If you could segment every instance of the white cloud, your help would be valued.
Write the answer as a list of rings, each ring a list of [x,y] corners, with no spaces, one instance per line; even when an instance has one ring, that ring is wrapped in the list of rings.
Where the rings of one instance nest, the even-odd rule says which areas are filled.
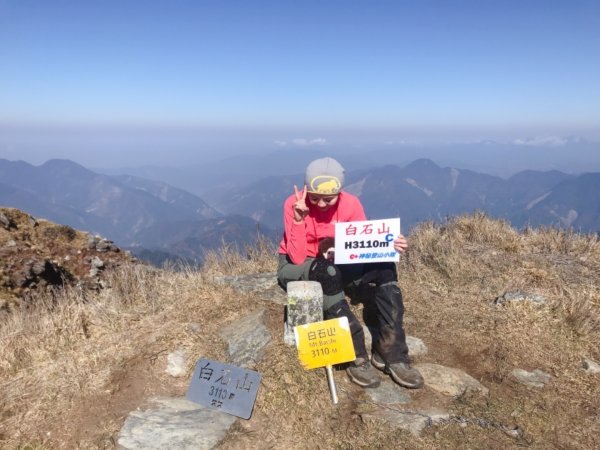
[[[386,141],[383,141],[383,145],[388,146],[413,146],[418,147],[422,146],[422,143],[418,141],[414,140],[390,140]]]
[[[553,136],[543,136],[539,137],[520,139],[516,139],[511,142],[515,145],[532,146],[536,146],[555,147],[562,146],[570,142],[572,140],[568,138],[564,138]]]
[[[304,138],[297,138],[290,141],[284,141],[278,140],[274,141],[275,145],[282,147],[285,147],[289,145],[300,147],[313,146],[322,146],[327,144],[327,140],[323,138],[308,139]]]

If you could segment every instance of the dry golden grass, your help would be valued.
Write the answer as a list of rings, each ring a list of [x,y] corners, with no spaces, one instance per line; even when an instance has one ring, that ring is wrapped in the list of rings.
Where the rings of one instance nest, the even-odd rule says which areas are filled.
[[[277,261],[275,257],[277,250],[277,246],[272,242],[263,237],[259,237],[254,245],[250,246],[246,246],[243,253],[239,252],[234,245],[225,245],[217,251],[210,251],[206,253],[205,260],[202,271],[206,274],[211,275],[238,275],[242,274],[271,272],[276,270],[277,266]]]
[[[489,416],[501,423],[517,423],[524,428],[527,443],[537,448],[593,448],[599,446],[600,408],[597,398],[600,387],[600,378],[585,373],[581,368],[582,357],[600,360],[600,305],[596,280],[600,279],[600,256],[597,237],[552,229],[529,230],[520,234],[504,223],[477,214],[454,218],[443,225],[424,224],[412,233],[410,255],[400,263],[401,281],[407,300],[408,314],[414,317],[414,324],[407,324],[408,331],[426,340],[432,350],[426,359],[461,367],[490,387],[491,395],[486,405],[470,404],[463,409],[470,415]],[[553,375],[552,383],[543,390],[530,389],[517,384],[510,375],[513,368],[540,369]],[[550,304],[538,307],[527,304],[510,304],[496,308],[490,303],[505,292],[517,290],[545,296]],[[455,446],[500,446],[492,441],[471,440],[458,441],[451,430],[448,442]],[[442,446],[443,438],[433,446]]]
[[[430,428],[417,438],[382,423],[361,420],[364,412],[378,408],[340,372],[335,373],[341,401],[337,408],[331,404],[323,371],[302,371],[293,350],[283,344],[281,333],[281,307],[212,283],[212,276],[275,271],[275,247],[263,241],[239,254],[230,248],[210,254],[203,270],[170,271],[131,266],[113,274],[109,287],[98,294],[70,291],[3,318],[0,330],[0,447],[7,448],[112,448],[126,414],[155,394],[184,395],[189,378],[173,379],[164,374],[166,354],[181,346],[190,354],[190,368],[199,357],[226,360],[225,344],[219,336],[219,329],[258,308],[265,308],[273,341],[258,368],[263,378],[252,420],[238,422],[220,448],[518,448],[600,448],[600,377],[588,374],[581,369],[582,357],[600,360],[600,288],[595,284],[600,277],[600,246],[596,237],[549,229],[518,232],[503,223],[478,214],[454,218],[440,226],[426,222],[409,236],[410,252],[399,264],[400,282],[405,297],[407,333],[422,338],[431,350],[417,362],[430,362],[461,368],[490,388],[489,398],[470,396],[444,400],[428,389],[411,393],[414,401],[410,406],[446,404],[452,415],[470,419],[466,428],[453,421]],[[521,386],[510,376],[513,368],[540,369],[552,374],[552,382],[542,390]],[[549,305],[510,304],[496,307],[490,303],[498,296],[513,289],[546,296]],[[509,437],[496,424],[522,427],[525,436],[520,441]],[[192,332],[191,322],[199,324],[202,333]]]

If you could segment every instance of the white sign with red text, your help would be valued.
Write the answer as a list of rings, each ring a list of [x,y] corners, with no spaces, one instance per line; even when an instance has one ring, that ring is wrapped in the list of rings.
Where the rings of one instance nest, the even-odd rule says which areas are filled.
[[[392,218],[388,219],[335,223],[335,264],[349,264],[379,262],[399,262],[399,255],[394,249],[393,241],[400,235],[400,218]]]

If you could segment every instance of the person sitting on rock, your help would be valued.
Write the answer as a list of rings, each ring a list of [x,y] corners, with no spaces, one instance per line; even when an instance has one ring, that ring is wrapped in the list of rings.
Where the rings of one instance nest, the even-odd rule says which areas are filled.
[[[396,264],[388,262],[337,265],[327,255],[332,246],[336,223],[367,220],[361,202],[357,197],[342,190],[345,178],[345,170],[335,159],[327,157],[312,161],[306,169],[304,187],[300,190],[294,185],[294,193],[284,201],[284,233],[278,251],[279,255],[277,276],[281,287],[286,288],[288,282],[302,280],[319,282],[323,289],[323,307],[325,320],[346,316],[349,322],[356,358],[346,371],[352,381],[363,387],[377,387],[380,383],[380,377],[372,366],[390,375],[395,382],[407,388],[419,388],[423,386],[423,378],[417,370],[411,367],[402,321],[404,309],[401,292],[397,284]],[[370,364],[366,348],[364,331],[361,324],[351,310],[345,298],[345,288],[351,296],[352,289],[373,285],[370,297],[365,300],[365,306],[374,306],[376,322],[373,332],[372,358]],[[394,249],[402,254],[409,246],[404,236],[400,235],[394,241]]]

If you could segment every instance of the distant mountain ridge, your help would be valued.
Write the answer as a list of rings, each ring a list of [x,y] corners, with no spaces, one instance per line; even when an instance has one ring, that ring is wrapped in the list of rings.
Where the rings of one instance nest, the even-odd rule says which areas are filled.
[[[68,160],[51,160],[37,167],[23,162],[0,161],[0,204],[20,208],[36,216],[109,237],[123,247],[148,255],[157,264],[170,254],[192,261],[201,261],[204,252],[227,243],[242,245],[253,242],[259,234],[278,240],[283,227],[281,209],[284,199],[292,193],[294,184],[300,186],[304,182],[302,173],[266,177],[247,185],[235,182],[230,188],[215,189],[210,196],[212,206],[198,196],[161,182],[128,175],[111,176],[98,174]],[[402,167],[391,165],[348,171],[345,189],[361,198],[368,218],[401,217],[403,232],[408,233],[413,226],[425,220],[442,221],[449,216],[481,210],[493,217],[504,218],[517,227],[547,225],[570,227],[582,232],[598,232],[600,228],[600,173],[591,173],[575,176],[556,171],[524,171],[505,179],[468,170],[440,166],[428,159],[419,159]],[[222,179],[236,180],[224,168],[218,175]]]
[[[556,170],[571,174],[587,172],[600,172],[600,142],[591,142],[577,136],[546,136],[523,137],[509,142],[489,140],[434,144],[430,142],[387,140],[378,144],[366,146],[364,142],[329,142],[325,140],[318,145],[311,146],[302,140],[281,142],[279,148],[251,154],[244,153],[233,155],[210,155],[210,159],[181,166],[162,167],[152,166],[121,168],[104,168],[95,171],[112,175],[127,174],[162,181],[207,199],[215,193],[253,183],[270,176],[289,176],[303,170],[310,161],[320,157],[329,156],[339,160],[348,171],[369,170],[385,165],[394,165],[402,167],[417,159],[428,158],[443,167],[453,167],[506,178],[530,168],[543,172]]]
[[[0,159],[0,204],[20,208],[35,216],[43,217],[56,222],[109,237],[123,247],[141,248],[140,241],[149,250],[165,250],[163,243],[170,237],[169,224],[193,223],[205,230],[208,226],[220,227],[214,220],[223,216],[199,197],[163,183],[130,176],[113,177],[96,173],[68,160],[51,160],[37,167],[21,161],[14,162]],[[186,248],[186,257],[192,260],[201,260],[204,250],[222,245],[218,230],[211,230],[213,237],[219,237],[212,241],[202,240],[202,246]],[[256,231],[256,223],[238,217],[224,218],[228,224],[239,222],[240,235],[247,236]],[[165,236],[151,241],[143,238],[145,231],[153,227],[158,227],[165,230]],[[269,233],[268,227],[262,227],[262,232]]]
[[[346,176],[346,190],[360,197],[369,218],[401,217],[403,232],[408,232],[414,225],[425,220],[442,221],[449,216],[480,210],[494,217],[506,219],[516,227],[547,225],[572,228],[585,232],[598,232],[600,228],[600,172],[575,176],[556,171],[539,172],[531,170],[520,172],[507,179],[468,170],[439,166],[429,159],[418,159],[403,167],[388,165],[370,169],[349,171]],[[220,210],[227,214],[237,213],[252,216],[255,220],[281,227],[281,206],[285,198],[291,194],[294,184],[302,185],[303,175],[270,177],[229,192],[219,198]]]

